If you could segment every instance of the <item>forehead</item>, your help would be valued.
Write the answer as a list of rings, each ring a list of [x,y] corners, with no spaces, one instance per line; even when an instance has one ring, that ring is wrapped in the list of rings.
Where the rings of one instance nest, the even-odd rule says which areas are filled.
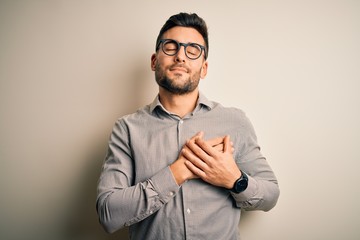
[[[189,42],[198,43],[202,45],[205,43],[203,38],[201,34],[195,29],[190,27],[182,27],[178,26],[170,29],[164,33],[162,38],[165,39],[173,39],[177,41],[187,43]]]

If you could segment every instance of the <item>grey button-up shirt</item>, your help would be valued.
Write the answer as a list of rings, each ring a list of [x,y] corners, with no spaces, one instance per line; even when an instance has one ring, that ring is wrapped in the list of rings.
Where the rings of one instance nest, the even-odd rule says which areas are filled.
[[[226,108],[217,103],[208,100],[200,93],[197,105],[193,112],[182,119],[167,111],[161,104],[158,97],[150,104],[134,113],[118,119],[113,129],[109,142],[109,148],[103,167],[98,186],[97,210],[101,223],[108,232],[113,232],[125,226],[129,226],[130,238],[134,240],[152,239],[157,240],[199,239],[216,240],[239,239],[238,226],[241,210],[269,210],[275,205],[279,195],[279,190],[276,178],[267,161],[261,154],[252,125],[242,111],[234,108]],[[200,179],[190,180],[178,186],[168,166],[176,160],[185,142],[200,131],[204,131],[206,139],[222,136],[229,135],[234,145],[234,158],[239,168],[249,176],[248,188],[240,194],[233,193],[226,189],[208,184]]]

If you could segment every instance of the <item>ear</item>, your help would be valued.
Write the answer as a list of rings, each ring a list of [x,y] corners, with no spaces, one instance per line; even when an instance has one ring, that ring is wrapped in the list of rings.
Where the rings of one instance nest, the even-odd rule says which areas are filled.
[[[200,74],[201,79],[204,79],[206,76],[207,75],[208,63],[206,60],[202,65],[201,69],[201,73]]]
[[[151,60],[151,67],[152,71],[155,71],[156,67],[156,63],[157,59],[155,52],[153,55],[152,53]]]

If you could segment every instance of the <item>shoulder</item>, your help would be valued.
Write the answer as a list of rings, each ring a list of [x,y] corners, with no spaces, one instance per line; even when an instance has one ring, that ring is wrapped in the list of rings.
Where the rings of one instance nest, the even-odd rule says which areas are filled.
[[[232,120],[233,118],[239,120],[249,121],[249,120],[246,114],[242,109],[234,107],[226,107],[221,104],[217,102],[213,102],[213,106],[212,111],[216,114],[220,114],[224,116],[224,117],[230,117]]]
[[[151,118],[152,116],[150,112],[150,106],[148,105],[145,106],[139,109],[132,113],[124,115],[118,118],[115,123],[115,128],[122,128],[127,129],[129,126],[136,125],[140,124],[145,122]]]
[[[246,135],[250,134],[251,135],[255,134],[254,128],[249,118],[245,112],[245,111],[239,108],[235,107],[226,107],[219,103],[215,103],[214,106],[210,112],[212,112],[213,116],[216,118],[220,118],[222,123],[228,125],[228,127],[236,129],[236,132],[239,134]]]

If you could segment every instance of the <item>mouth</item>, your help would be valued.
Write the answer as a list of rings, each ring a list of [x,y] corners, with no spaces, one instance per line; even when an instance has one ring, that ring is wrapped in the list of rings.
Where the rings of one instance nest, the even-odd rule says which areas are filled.
[[[180,66],[173,66],[172,68],[171,66],[169,70],[171,71],[175,71],[173,72],[178,71],[188,73],[188,69],[184,67]]]

